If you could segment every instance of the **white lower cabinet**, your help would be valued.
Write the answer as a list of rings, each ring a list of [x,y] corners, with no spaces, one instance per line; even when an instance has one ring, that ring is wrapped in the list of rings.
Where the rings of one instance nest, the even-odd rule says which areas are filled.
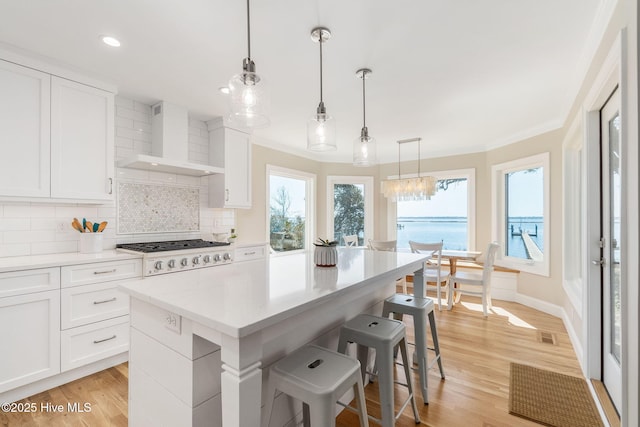
[[[122,362],[126,359],[129,348],[129,296],[119,291],[118,287],[121,279],[141,277],[142,259],[128,259],[7,272],[0,273],[0,323],[3,327],[0,337],[0,402],[15,401]]]
[[[118,282],[107,282],[69,288],[63,288],[61,291],[61,327],[63,330],[121,316],[126,316],[129,312],[129,296],[118,290]]]
[[[141,259],[122,260],[66,266],[61,268],[61,368],[62,372],[98,361],[102,359],[129,351],[129,297],[117,289],[120,279],[141,277]]]
[[[60,373],[60,330],[59,326],[60,312],[60,290],[52,290],[9,297],[0,298],[0,323],[3,327],[1,342],[2,354],[0,366],[0,393]]]
[[[75,368],[127,351],[129,347],[129,316],[122,316],[116,318],[66,330],[61,332],[61,370],[66,371]]]

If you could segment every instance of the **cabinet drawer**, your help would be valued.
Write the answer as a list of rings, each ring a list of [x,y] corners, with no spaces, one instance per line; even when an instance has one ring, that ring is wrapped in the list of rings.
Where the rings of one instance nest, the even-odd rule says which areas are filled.
[[[62,267],[61,272],[61,284],[63,288],[129,278],[141,277],[141,269],[142,263],[141,259],[129,259],[127,260],[111,261],[107,262],[86,264]]]
[[[266,255],[266,245],[254,245],[256,246],[239,247],[235,249],[235,256],[234,260],[237,262],[241,261],[245,261],[264,258]]]
[[[108,282],[89,285],[61,289],[61,327],[63,330],[129,314],[129,299],[128,295],[118,290],[118,282]]]
[[[58,289],[60,288],[60,270],[58,267],[50,268],[28,270],[0,273],[0,297],[4,297]]]
[[[61,370],[64,371],[72,369],[127,351],[129,347],[129,316],[123,316],[117,318],[66,330],[61,332]]]

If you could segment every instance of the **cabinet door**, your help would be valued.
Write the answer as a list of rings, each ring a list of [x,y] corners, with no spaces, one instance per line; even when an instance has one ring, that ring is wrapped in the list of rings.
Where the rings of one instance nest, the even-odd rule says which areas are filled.
[[[214,175],[209,178],[209,206],[215,208],[251,208],[251,146],[250,135],[231,128],[221,127],[211,131],[210,136],[211,141],[210,148],[210,164],[223,166],[225,170],[224,174]],[[224,165],[220,164],[220,159],[224,159]]]
[[[251,147],[250,136],[244,133],[231,129],[227,129],[225,141],[225,181],[227,193],[225,207],[232,208],[251,208]]]
[[[50,75],[5,61],[0,60],[0,151],[0,196],[49,197],[50,190]]]
[[[0,363],[0,393],[59,373],[60,367],[60,292],[56,290],[4,298],[0,298],[0,324],[4,325],[2,336],[2,363]]]
[[[114,97],[112,93],[54,76],[52,80],[51,143],[51,197],[88,200],[113,200],[114,149]]]

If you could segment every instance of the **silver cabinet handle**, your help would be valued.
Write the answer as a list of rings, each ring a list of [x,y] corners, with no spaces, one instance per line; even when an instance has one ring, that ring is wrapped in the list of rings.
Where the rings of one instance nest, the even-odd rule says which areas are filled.
[[[118,300],[116,299],[118,298],[114,297],[113,298],[105,300],[99,301],[94,301],[93,304],[96,305],[111,302]]]
[[[108,194],[113,194],[113,178],[109,178],[109,190]]]
[[[603,266],[605,265],[605,261],[604,259],[601,259],[597,260],[592,260],[592,264],[594,265]]]
[[[115,339],[116,337],[115,333],[114,335],[108,338],[103,339],[99,340],[94,340],[93,343],[96,344],[111,340]]]
[[[225,189],[225,201],[228,202],[229,200],[229,189]]]
[[[116,269],[111,269],[113,270],[98,271],[94,271],[94,275],[104,274],[113,273],[117,271]]]
[[[251,252],[245,252],[244,254],[245,256],[257,254],[255,253],[257,252],[253,251]]]

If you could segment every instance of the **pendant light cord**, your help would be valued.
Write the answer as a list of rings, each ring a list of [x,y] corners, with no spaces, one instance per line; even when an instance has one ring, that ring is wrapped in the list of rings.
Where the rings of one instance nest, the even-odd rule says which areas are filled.
[[[363,128],[366,128],[366,102],[365,94],[366,92],[365,87],[366,73],[364,70],[363,73],[362,77],[363,83]]]
[[[323,101],[323,50],[322,52],[323,37],[322,30],[320,30],[319,40],[320,52],[320,102],[322,105]]]
[[[248,57],[250,60],[251,56],[251,50],[250,23],[250,0],[247,0],[247,31],[248,39],[247,37],[248,45]]]

